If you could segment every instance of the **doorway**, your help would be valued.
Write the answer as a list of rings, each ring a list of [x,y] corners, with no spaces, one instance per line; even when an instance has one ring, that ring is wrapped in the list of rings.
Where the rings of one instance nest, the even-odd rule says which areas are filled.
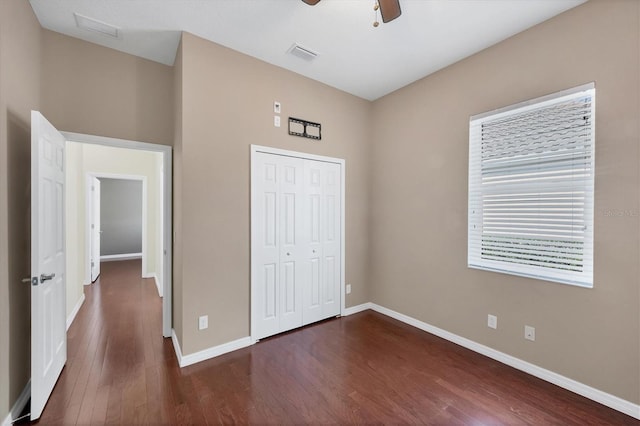
[[[66,132],[61,132],[66,139],[70,158],[74,155],[74,149],[85,146],[95,151],[98,163],[105,162],[104,151],[116,149],[131,157],[129,162],[137,164],[142,163],[136,159],[146,154],[153,154],[159,162],[154,166],[158,176],[153,181],[142,179],[145,195],[154,192],[152,203],[143,203],[143,216],[149,226],[143,228],[144,235],[142,243],[143,278],[155,278],[158,292],[162,298],[162,336],[171,337],[172,271],[171,266],[172,250],[171,227],[172,221],[171,202],[172,148],[168,146]],[[91,218],[89,196],[77,201],[82,207],[75,212],[69,212],[69,221],[77,220],[82,231],[67,238],[75,238],[75,242],[79,248],[77,255],[76,279],[87,285],[91,283],[91,254],[88,248],[91,247],[90,216]],[[85,170],[75,170],[75,176],[69,176],[68,182],[77,184],[84,193],[91,194],[86,188],[94,178],[131,178],[140,179],[140,175],[134,174],[131,167],[127,173],[122,161],[116,161],[111,169],[98,168],[89,172]],[[68,271],[71,278],[74,271]],[[77,307],[83,302],[79,300]],[[155,226],[160,222],[162,226]],[[145,180],[149,185],[144,185]]]
[[[163,294],[161,283],[162,257],[159,253],[160,238],[147,238],[148,234],[154,235],[161,233],[162,225],[162,218],[160,214],[161,199],[157,191],[150,195],[148,189],[148,177],[144,175],[130,175],[107,173],[86,172],[86,193],[91,195],[86,197],[85,232],[87,239],[85,254],[85,285],[94,282],[100,272],[100,262],[136,259],[142,259],[141,277],[154,279],[161,298]],[[153,180],[155,185],[160,179],[161,175],[157,169]]]

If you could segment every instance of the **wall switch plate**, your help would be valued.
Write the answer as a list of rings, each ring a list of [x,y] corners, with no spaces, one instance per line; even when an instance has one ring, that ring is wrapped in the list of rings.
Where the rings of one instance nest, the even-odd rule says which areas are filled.
[[[493,329],[497,329],[497,316],[489,314],[488,316],[487,325],[488,327]]]
[[[203,315],[205,316],[200,316],[198,320],[198,328],[199,330],[203,330],[208,328],[208,315]]]
[[[351,292],[351,284],[347,284],[346,287],[346,294],[350,294]]]
[[[281,123],[280,118],[280,116],[276,116],[278,115],[274,116],[274,126],[276,127],[280,127]]]
[[[279,114],[281,113],[281,106],[280,102],[276,101],[274,101],[274,113]]]
[[[524,335],[525,339],[532,341],[535,341],[535,329],[534,327],[525,325],[525,331]]]

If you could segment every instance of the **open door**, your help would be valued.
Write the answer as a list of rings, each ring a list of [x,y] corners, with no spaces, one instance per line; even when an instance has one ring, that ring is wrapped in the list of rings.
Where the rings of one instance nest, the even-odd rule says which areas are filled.
[[[95,282],[100,274],[100,258],[101,232],[101,219],[100,214],[101,210],[101,206],[100,202],[101,198],[101,193],[100,180],[95,177],[91,177],[91,202],[91,224],[90,228],[91,236],[91,282]]]
[[[65,154],[65,139],[38,111],[32,111],[31,120],[31,273],[31,421],[39,418],[66,362],[67,351],[66,340],[66,314],[64,212]]]

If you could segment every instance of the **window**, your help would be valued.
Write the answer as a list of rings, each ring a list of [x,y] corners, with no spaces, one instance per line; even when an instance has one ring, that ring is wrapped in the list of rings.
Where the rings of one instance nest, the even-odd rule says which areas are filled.
[[[594,83],[470,118],[468,267],[525,276],[586,287],[593,287],[594,137],[595,88]]]

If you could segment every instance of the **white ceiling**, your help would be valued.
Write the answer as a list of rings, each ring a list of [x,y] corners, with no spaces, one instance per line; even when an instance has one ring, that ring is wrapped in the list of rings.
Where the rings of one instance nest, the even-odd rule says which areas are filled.
[[[323,0],[315,6],[309,6],[298,0],[30,0],[34,12],[44,28],[165,64],[173,65],[181,31],[188,32],[366,99],[373,100],[380,97],[582,3],[587,0],[400,0],[402,15],[394,21],[374,28],[373,0]],[[115,39],[76,27],[74,12],[119,27],[122,37]],[[286,53],[293,43],[298,43],[320,54],[315,60],[308,62]]]

